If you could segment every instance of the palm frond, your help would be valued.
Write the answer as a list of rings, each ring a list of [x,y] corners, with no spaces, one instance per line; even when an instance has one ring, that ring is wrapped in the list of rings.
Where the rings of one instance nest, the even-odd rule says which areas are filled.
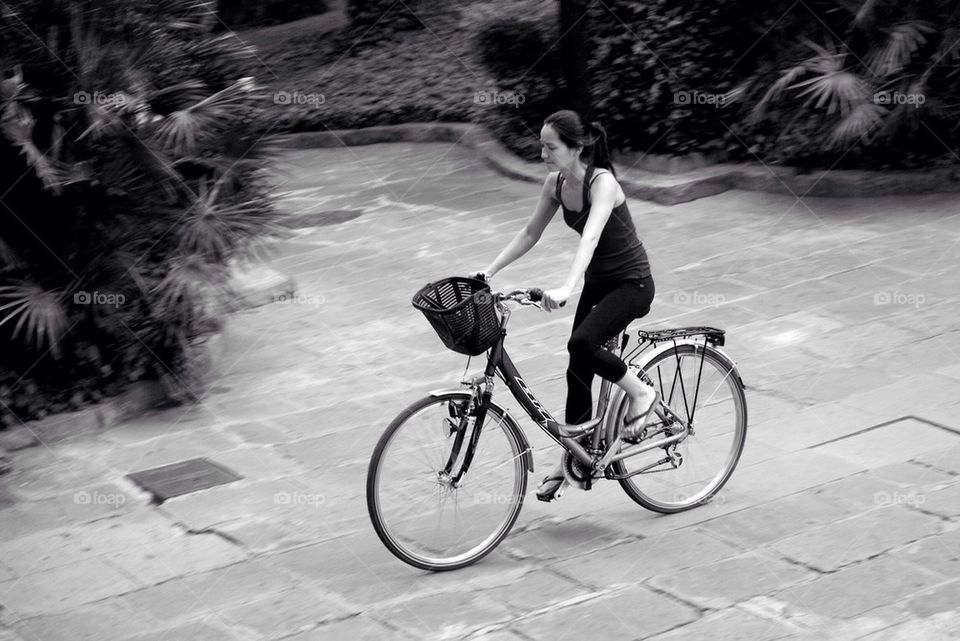
[[[897,73],[910,63],[920,46],[926,43],[926,38],[923,34],[934,32],[935,28],[923,21],[916,20],[896,25],[889,30],[887,39],[883,44],[869,53],[866,60],[867,67],[878,77],[885,78]]]
[[[271,224],[264,214],[264,204],[255,200],[249,200],[244,202],[221,204],[211,206],[195,207],[193,212],[181,226],[178,233],[181,252],[202,256],[206,260],[219,262],[241,252],[252,242],[270,229]]]
[[[166,9],[177,14],[178,19],[165,23],[170,28],[189,32],[202,33],[207,31],[217,22],[217,4],[215,0],[189,0],[185,2],[177,0],[172,1],[168,0],[172,6],[168,6]]]
[[[0,133],[6,136],[15,146],[19,147],[28,164],[34,171],[45,187],[55,194],[59,194],[62,180],[62,172],[58,167],[55,159],[42,152],[33,141],[33,130],[35,121],[31,113],[16,101],[9,101],[0,115]]]
[[[82,12],[79,6],[73,6],[70,24],[70,33],[72,41],[72,48],[76,61],[74,72],[79,79],[81,86],[89,86],[92,80],[96,79],[96,74],[108,50],[102,43],[93,29],[84,27],[82,19]]]
[[[28,283],[23,285],[0,286],[0,301],[8,301],[0,305],[0,312],[10,310],[0,321],[1,326],[16,319],[12,337],[15,341],[22,330],[25,330],[25,338],[31,348],[38,350],[48,346],[52,355],[58,359],[60,355],[58,343],[64,332],[67,325],[67,318],[62,303],[62,292],[45,290],[37,285]]]
[[[858,10],[854,17],[853,22],[854,25],[860,27],[866,27],[873,23],[875,15],[876,9],[882,0],[865,0]]]
[[[826,73],[822,73],[808,80],[795,84],[792,88],[806,87],[799,95],[809,95],[806,105],[814,101],[817,108],[827,108],[827,113],[831,114],[839,111],[842,116],[847,116],[859,105],[872,99],[869,86],[859,75],[850,71],[831,71]]]
[[[196,103],[172,113],[158,122],[154,138],[161,147],[173,155],[179,157],[196,155],[200,148],[211,143],[230,120],[241,115],[250,106],[250,95],[257,88],[247,79],[241,79],[224,89],[204,98]]]
[[[749,118],[749,122],[757,122],[762,118],[768,106],[780,98],[784,91],[791,86],[803,75],[808,72],[807,67],[802,64],[790,68],[783,72],[781,74],[777,81],[773,83],[763,96],[752,109]]]
[[[150,301],[155,313],[165,317],[187,321],[199,308],[204,306],[204,300],[212,292],[219,291],[221,285],[226,279],[227,273],[223,266],[207,263],[195,256],[178,257],[170,261],[168,270],[161,280],[150,289]]]
[[[826,149],[836,149],[847,146],[855,141],[867,139],[883,122],[883,109],[872,102],[861,102],[854,107],[840,121],[833,130],[825,145]]]

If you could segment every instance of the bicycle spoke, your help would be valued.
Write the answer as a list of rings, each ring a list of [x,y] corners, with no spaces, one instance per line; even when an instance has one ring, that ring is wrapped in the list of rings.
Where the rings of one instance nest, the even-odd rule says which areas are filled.
[[[449,413],[450,404],[462,405],[470,396],[455,393],[451,398],[426,398],[390,427],[378,447],[368,480],[368,496],[376,497],[370,511],[378,535],[393,553],[411,564],[430,569],[462,566],[489,552],[507,532],[518,514],[526,481],[524,454],[500,410],[490,407],[481,432],[475,435],[469,424],[454,468],[462,466],[472,437],[479,437],[470,468],[458,487],[452,487],[452,478],[436,476],[449,459],[456,433],[447,437],[442,421]],[[430,465],[428,473],[422,471],[425,462]],[[432,465],[437,457],[443,458],[440,464]]]
[[[633,499],[650,509],[666,512],[679,511],[693,507],[708,499],[727,481],[739,458],[746,430],[743,392],[732,366],[723,358],[710,351],[709,347],[686,344],[660,353],[643,367],[656,375],[664,403],[680,422],[690,427],[692,419],[696,416],[696,429],[670,448],[683,457],[678,466],[661,467],[622,480],[621,485]],[[651,463],[650,458],[643,454],[614,463],[614,473],[624,475],[633,470],[642,470]],[[654,453],[661,457],[664,450],[658,448]]]

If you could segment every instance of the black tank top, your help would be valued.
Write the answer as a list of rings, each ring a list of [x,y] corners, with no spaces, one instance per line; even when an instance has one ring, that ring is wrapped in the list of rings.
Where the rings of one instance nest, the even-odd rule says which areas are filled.
[[[614,208],[602,232],[592,258],[586,270],[584,280],[590,282],[606,282],[645,278],[651,275],[648,258],[644,246],[639,238],[625,201]],[[566,224],[582,236],[590,211],[589,190],[595,177],[596,166],[588,166],[584,177],[582,198],[583,208],[580,212],[572,211],[565,206],[561,197],[561,189],[564,182],[563,174],[559,174],[556,189],[556,198],[560,202]]]

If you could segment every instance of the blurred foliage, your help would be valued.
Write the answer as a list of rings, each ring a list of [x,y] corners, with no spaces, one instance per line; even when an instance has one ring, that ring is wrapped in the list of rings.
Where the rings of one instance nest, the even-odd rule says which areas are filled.
[[[719,160],[761,161],[807,167],[906,167],[957,162],[958,47],[957,2],[930,0],[900,5],[893,0],[813,0],[800,4],[786,0],[694,0],[679,4],[664,0],[610,0],[592,5],[588,16],[588,67],[594,116],[606,125],[613,144],[627,151],[679,155],[697,152]],[[366,18],[340,32],[304,34],[263,54],[275,77],[272,90],[323,94],[323,103],[272,106],[268,124],[289,131],[344,128],[434,120],[476,121],[489,127],[511,150],[528,158],[537,158],[537,135],[544,115],[573,105],[560,67],[558,0],[473,0],[458,4],[455,18],[430,22],[432,13],[448,3],[415,9],[428,26],[385,18],[374,26],[375,4],[351,3],[350,12],[367,11]],[[884,91],[905,95],[922,87],[924,104],[877,104],[872,94]]]
[[[556,29],[550,21],[532,20],[518,21],[512,18],[494,18],[479,28],[474,40],[475,57],[491,75],[493,80],[479,90],[475,99],[479,107],[473,120],[484,125],[512,151],[527,159],[534,160],[540,157],[539,134],[544,118],[554,111],[569,106],[560,68],[558,51],[548,44],[555,38]]]
[[[771,27],[755,70],[734,92],[748,126],[774,134],[756,143],[755,151],[768,159],[802,165],[853,167],[903,167],[955,161],[960,135],[960,2],[943,0],[903,3],[892,0],[820,1],[811,2],[806,12],[791,13]]]
[[[588,28],[593,50],[589,63],[595,112],[616,146],[651,153],[680,155],[694,152],[723,155],[742,147],[731,129],[737,121],[714,104],[696,104],[695,93],[705,97],[725,95],[742,79],[749,61],[741,58],[744,49],[757,39],[752,36],[750,16],[758,3],[747,0],[695,0],[678,4],[669,0],[611,0],[594,7],[590,12]]]
[[[327,0],[219,0],[217,4],[218,15],[226,26],[233,28],[244,26],[263,26],[283,23],[314,15],[325,13],[329,9]]]
[[[232,35],[214,36],[214,3],[197,0],[8,0],[0,14],[0,166],[0,413],[7,424],[79,406],[123,389],[128,383],[147,378],[163,380],[172,398],[185,399],[198,392],[194,378],[197,337],[219,324],[211,305],[214,292],[226,281],[228,260],[247,254],[274,223],[268,150],[257,131],[266,94],[250,77],[257,66],[255,53]]]
[[[434,29],[445,23],[455,20],[459,14],[457,1],[451,0],[346,0],[347,16],[350,23],[352,32],[367,37],[378,37],[382,35],[427,28]]]

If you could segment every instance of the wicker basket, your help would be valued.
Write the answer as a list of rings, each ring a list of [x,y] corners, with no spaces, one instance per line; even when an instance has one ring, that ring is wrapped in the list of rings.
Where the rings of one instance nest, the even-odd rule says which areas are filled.
[[[492,294],[488,284],[480,280],[461,277],[450,277],[434,283],[429,283],[415,294],[412,301],[413,306],[424,314],[447,348],[459,353],[473,356],[481,354],[491,347],[501,335],[501,329]]]

